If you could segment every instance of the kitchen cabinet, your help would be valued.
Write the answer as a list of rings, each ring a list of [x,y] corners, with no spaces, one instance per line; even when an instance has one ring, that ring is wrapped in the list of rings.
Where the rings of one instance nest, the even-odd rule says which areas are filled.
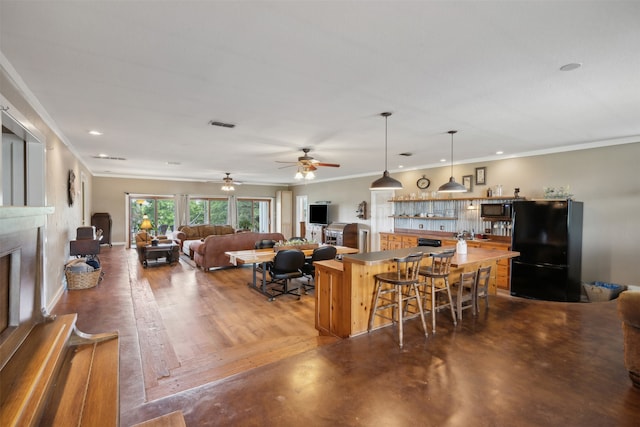
[[[384,233],[380,232],[380,250],[392,250],[413,247],[417,247],[418,243],[418,236],[412,235],[404,235],[392,233]]]
[[[320,335],[329,335],[344,338],[349,337],[350,331],[350,289],[343,281],[343,264],[337,260],[315,261],[315,287],[316,309],[315,327],[319,331]]]

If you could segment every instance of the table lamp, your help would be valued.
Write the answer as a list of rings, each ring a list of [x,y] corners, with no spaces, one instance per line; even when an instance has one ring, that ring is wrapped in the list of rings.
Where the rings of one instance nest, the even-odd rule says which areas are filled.
[[[139,227],[142,230],[148,233],[147,234],[149,237],[149,229],[150,231],[153,227],[153,226],[147,214],[143,215],[142,222]]]

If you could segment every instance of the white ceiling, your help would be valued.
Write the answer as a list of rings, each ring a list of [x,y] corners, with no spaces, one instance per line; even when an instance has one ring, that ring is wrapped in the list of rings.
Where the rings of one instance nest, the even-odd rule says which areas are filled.
[[[0,6],[0,64],[20,78],[51,118],[67,143],[95,175],[220,181],[227,171],[237,180],[254,183],[293,183],[294,167],[284,168],[277,161],[296,161],[302,147],[312,147],[311,155],[323,162],[342,164],[341,168],[319,168],[318,179],[365,175],[379,176],[384,168],[385,124],[380,112],[393,111],[388,121],[389,171],[441,166],[440,159],[450,160],[450,129],[458,129],[454,142],[456,163],[588,146],[640,141],[640,2],[530,1],[507,2],[381,1],[372,2],[308,1],[273,2],[269,1],[1,1]],[[568,73],[559,70],[562,64],[580,62],[584,66]],[[234,129],[209,126],[211,119],[236,124]],[[102,153],[125,161],[93,158]],[[93,128],[105,133],[98,137],[87,134]]]

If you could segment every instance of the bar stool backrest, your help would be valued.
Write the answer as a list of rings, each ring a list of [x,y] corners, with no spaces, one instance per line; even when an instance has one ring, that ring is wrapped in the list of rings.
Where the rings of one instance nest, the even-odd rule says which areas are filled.
[[[400,281],[418,281],[419,271],[420,267],[420,263],[423,257],[424,256],[422,252],[411,254],[405,257],[398,257],[393,259],[396,263],[397,275],[397,279]]]
[[[437,253],[432,255],[432,265],[430,273],[431,276],[448,276],[450,271],[450,267],[452,258],[455,253],[455,249],[451,251],[446,251],[441,253]]]

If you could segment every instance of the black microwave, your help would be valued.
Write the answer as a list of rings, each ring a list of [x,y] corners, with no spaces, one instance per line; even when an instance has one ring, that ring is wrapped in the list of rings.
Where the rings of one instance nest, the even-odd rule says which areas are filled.
[[[512,208],[512,203],[496,203],[490,204],[481,204],[481,217],[488,218],[511,218]]]

